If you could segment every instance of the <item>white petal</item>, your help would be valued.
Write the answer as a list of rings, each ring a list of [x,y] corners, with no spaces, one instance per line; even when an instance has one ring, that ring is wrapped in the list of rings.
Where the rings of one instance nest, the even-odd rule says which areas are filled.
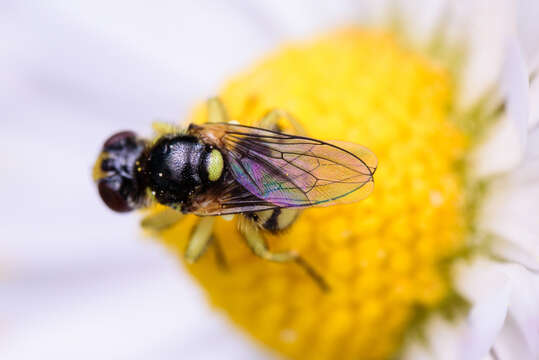
[[[425,327],[424,332],[426,339],[413,339],[405,349],[402,356],[404,360],[430,359],[437,360],[454,360],[458,358],[458,346],[461,335],[464,329],[464,322],[460,319],[454,322],[450,322],[440,316],[435,316],[429,319]]]
[[[529,94],[530,104],[530,108],[529,129],[534,128],[538,126],[539,122],[539,73],[535,73],[533,77],[530,85]]]
[[[357,23],[359,19],[364,18],[367,12],[365,8],[371,8],[363,2],[359,2],[352,0],[326,1],[314,0],[299,0],[291,2],[264,0],[257,1],[239,1],[233,2],[235,6],[243,10],[245,14],[255,22],[264,24],[265,30],[271,37],[280,41],[288,41],[292,38],[303,37],[328,30],[333,30],[347,24]]]
[[[533,243],[538,238],[522,228],[520,231],[516,231],[518,237],[513,236],[512,240],[509,233],[506,238],[493,239],[493,243],[491,246],[492,253],[509,262],[520,264],[531,271],[539,271],[538,257],[537,254],[539,249],[537,245]]]
[[[479,146],[474,154],[472,167],[478,176],[486,176],[506,171],[515,167],[521,160],[525,150],[527,135],[529,112],[528,75],[522,54],[515,39],[511,38],[507,43],[501,81],[501,92],[505,105],[506,112],[490,130],[484,143]]]
[[[517,265],[499,263],[488,259],[477,258],[470,261],[462,262],[455,266],[455,277],[456,289],[472,306],[466,317],[449,321],[439,316],[435,316],[428,321],[425,330],[426,339],[416,339],[405,346],[403,359],[466,360],[494,359],[490,352],[493,346],[497,356],[502,359],[528,360],[537,359],[539,355],[539,307],[539,276],[528,271]]]
[[[438,31],[440,23],[444,21],[444,17],[447,16],[448,4],[446,0],[429,0],[409,1],[401,0],[398,4],[398,10],[404,23],[405,30],[412,40],[419,44],[427,44],[432,40],[434,36],[438,35],[437,31]]]
[[[524,51],[529,71],[532,72],[539,69],[539,43],[537,40],[537,36],[539,33],[539,2],[535,0],[519,0],[517,9],[518,9],[517,15],[518,33],[520,41]]]
[[[522,351],[518,358],[514,352],[508,358],[513,359],[536,359],[539,354],[539,307],[539,276],[518,265],[498,263],[493,261],[482,259],[476,259],[470,264],[459,264],[457,275],[457,290],[473,305],[468,318],[468,326],[462,337],[461,359],[477,359],[486,355],[492,345],[496,344],[496,350],[501,351],[505,344],[518,342]]]
[[[497,336],[502,327],[507,314],[511,290],[511,285],[508,278],[502,273],[497,271],[485,261],[478,261],[469,266],[462,266],[459,270],[456,281],[458,290],[472,305],[467,321],[466,328],[462,333],[459,348],[459,359],[473,360],[482,358],[487,355]]]
[[[492,185],[492,193],[499,189],[498,194],[494,194],[485,200],[485,207],[479,227],[494,235],[492,251],[503,258],[517,262],[534,269],[539,269],[539,228],[537,221],[537,216],[539,209],[539,204],[537,200],[539,196],[539,185],[531,184],[527,186],[511,184],[509,181]]]
[[[506,321],[493,349],[498,359],[519,360],[537,360],[537,357],[534,357],[526,343],[524,338],[518,327],[515,323],[511,316],[509,316]]]
[[[506,55],[503,68],[501,82],[501,90],[505,99],[506,112],[511,119],[517,133],[519,141],[521,145],[521,151],[524,152],[528,133],[529,110],[530,106],[529,93],[529,76],[522,50],[517,42],[516,38],[512,37],[507,41]]]
[[[512,287],[508,316],[495,344],[495,349],[500,358],[530,360],[539,359],[539,275],[528,271],[519,265],[504,264],[500,264],[496,266],[501,269],[510,280]]]
[[[530,133],[524,160],[521,165],[505,175],[494,180],[490,185],[489,194],[484,201],[482,212],[479,221],[479,225],[482,231],[495,235],[492,245],[492,250],[500,257],[519,263],[532,269],[539,269],[539,224],[537,220],[537,214],[539,214],[539,170],[539,129]]]
[[[433,359],[433,355],[427,347],[429,345],[423,343],[423,339],[412,339],[409,343],[405,344],[404,351],[400,358],[403,360],[428,360]]]
[[[523,337],[526,347],[535,359],[539,358],[539,274],[530,272],[522,267],[517,265],[504,265],[504,271],[510,276],[513,287],[513,291],[511,295],[510,311],[510,315]]]
[[[473,173],[476,177],[485,177],[504,172],[514,167],[520,162],[522,154],[522,147],[518,133],[511,119],[506,113],[488,130],[487,140],[479,146],[472,155],[471,162],[471,166]]]
[[[461,321],[450,322],[440,317],[436,317],[430,321],[430,322],[426,329],[428,333],[433,335],[430,340],[430,347],[435,359],[444,360],[452,360],[458,358],[458,343],[460,338],[459,335],[464,331],[463,322]]]
[[[505,42],[509,35],[514,33],[516,11],[512,2],[503,0],[493,1],[461,1],[451,2],[455,14],[455,21],[450,25],[454,28],[456,27],[461,41],[466,44],[466,54],[467,60],[462,75],[462,85],[458,93],[457,103],[462,107],[466,108],[474,104],[485,95],[487,91],[493,89],[499,79],[504,60]]]
[[[539,160],[539,127],[537,126],[530,130],[528,137],[528,145],[526,151],[526,156],[525,160],[527,164],[531,162],[535,162]],[[534,172],[536,176],[539,173]],[[539,179],[538,177],[534,179]]]
[[[394,8],[395,4],[393,0],[370,0],[368,1],[363,1],[364,5],[362,11],[359,15],[359,20],[370,24],[377,25],[387,25],[391,12]]]

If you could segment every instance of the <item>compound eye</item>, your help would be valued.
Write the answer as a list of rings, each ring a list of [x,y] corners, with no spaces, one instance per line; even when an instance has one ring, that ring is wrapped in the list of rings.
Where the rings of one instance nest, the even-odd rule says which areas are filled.
[[[136,135],[133,131],[123,131],[115,134],[111,136],[105,141],[104,146],[104,150],[119,150],[123,148],[130,143],[135,143]]]
[[[218,180],[221,176],[223,171],[224,165],[223,158],[220,151],[213,149],[209,154],[206,159],[206,170],[208,175],[208,179],[213,182]]]
[[[121,177],[117,176],[114,176],[102,179],[98,182],[98,190],[101,198],[106,205],[112,210],[118,212],[128,212],[134,209],[129,203],[127,198],[121,193],[122,183]]]

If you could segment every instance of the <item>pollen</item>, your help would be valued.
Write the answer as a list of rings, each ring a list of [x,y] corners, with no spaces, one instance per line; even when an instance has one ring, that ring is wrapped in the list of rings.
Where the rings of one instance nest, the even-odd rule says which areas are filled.
[[[453,82],[449,71],[429,58],[402,45],[393,35],[372,30],[350,29],[282,47],[228,82],[219,95],[232,118],[251,126],[271,109],[280,108],[292,114],[313,138],[354,142],[370,148],[379,158],[379,166],[374,176],[375,188],[368,198],[356,204],[305,209],[287,232],[274,236],[266,235],[271,251],[293,250],[302,255],[331,286],[330,292],[323,292],[301,267],[293,263],[283,264],[272,263],[254,256],[237,232],[238,215],[232,221],[216,220],[214,233],[227,265],[223,267],[217,247],[212,245],[197,263],[184,265],[202,286],[211,304],[257,341],[291,359],[386,359],[397,356],[407,336],[425,314],[437,311],[450,303],[454,293],[448,266],[466,246],[468,226],[463,209],[465,202],[465,179],[458,166],[463,160],[469,147],[470,137],[457,126],[452,116]],[[188,237],[197,217],[189,215],[183,222],[161,234],[160,239],[182,259]],[[191,122],[206,122],[206,111],[202,103],[193,112]]]

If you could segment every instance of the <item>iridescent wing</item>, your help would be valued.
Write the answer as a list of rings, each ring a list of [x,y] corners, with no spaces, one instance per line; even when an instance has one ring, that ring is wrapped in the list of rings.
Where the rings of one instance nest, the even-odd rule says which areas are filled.
[[[365,147],[356,144],[340,142],[327,142],[300,136],[295,136],[247,126],[220,123],[216,124],[192,125],[188,131],[223,150],[226,160],[235,180],[257,199],[278,207],[298,207],[321,206],[359,201],[369,195],[373,188],[373,177],[377,164],[376,156]]]

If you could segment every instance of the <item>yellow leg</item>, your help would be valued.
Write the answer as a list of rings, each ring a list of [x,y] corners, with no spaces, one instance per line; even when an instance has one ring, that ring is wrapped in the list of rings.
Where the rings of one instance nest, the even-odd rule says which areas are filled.
[[[184,255],[187,262],[189,263],[193,263],[204,254],[209,244],[212,237],[213,227],[215,221],[215,217],[202,217],[194,227],[192,232]]]
[[[181,133],[182,131],[181,127],[177,125],[172,124],[163,122],[152,122],[152,127],[157,137],[160,137],[165,135],[172,134]]]
[[[216,97],[211,98],[207,101],[208,121],[210,123],[219,123],[228,122],[229,118],[226,110],[222,102]]]
[[[306,132],[298,121],[289,113],[283,110],[279,109],[275,109],[270,111],[261,119],[260,119],[256,125],[258,127],[263,128],[274,131],[284,132],[291,133],[295,135],[305,136]],[[283,119],[283,118],[287,121],[287,125],[283,127],[279,125],[279,120]]]
[[[318,285],[323,291],[329,291],[330,287],[329,286],[321,275],[307,262],[298,254],[292,251],[272,253],[268,248],[265,240],[256,227],[252,224],[248,224],[243,227],[241,231],[247,244],[254,254],[266,260],[282,263],[294,262],[303,268],[306,272]]]
[[[146,230],[154,232],[160,232],[165,230],[173,226],[179,222],[183,219],[185,215],[180,212],[173,209],[167,208],[159,212],[149,215],[142,219],[141,226]]]
[[[214,217],[204,217],[197,222],[194,227],[186,249],[185,256],[189,263],[193,263],[205,253],[209,245],[214,245],[216,261],[219,267],[223,269],[227,269],[226,259],[222,248],[217,240],[212,234],[213,226],[215,219]],[[145,230],[158,233],[167,229],[175,225],[183,219],[185,215],[173,209],[168,208],[159,212],[147,216],[141,221],[141,225]]]
[[[223,270],[227,270],[228,268],[228,264],[222,247],[220,243],[216,237],[212,236],[210,240],[211,245],[213,245],[215,250],[215,257],[217,265]]]
[[[217,265],[222,269],[227,269],[227,264],[224,252],[218,240],[213,234],[213,226],[215,221],[215,217],[203,217],[195,224],[184,255],[188,263],[194,263],[204,254],[210,245],[213,245],[215,250],[215,256]]]

